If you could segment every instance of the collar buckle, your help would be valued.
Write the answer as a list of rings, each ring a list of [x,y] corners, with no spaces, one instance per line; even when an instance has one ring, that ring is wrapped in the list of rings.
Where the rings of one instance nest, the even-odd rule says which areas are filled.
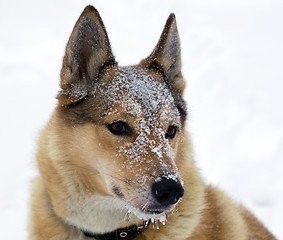
[[[127,235],[127,232],[121,232],[120,235],[121,238],[123,238],[127,237],[128,233]]]

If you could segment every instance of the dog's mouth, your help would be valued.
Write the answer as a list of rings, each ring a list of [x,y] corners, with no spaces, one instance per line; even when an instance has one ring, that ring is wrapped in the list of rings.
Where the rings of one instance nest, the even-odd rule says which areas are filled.
[[[122,192],[121,188],[114,186],[112,189],[114,195],[122,200],[126,203],[125,206],[127,208],[137,216],[140,217],[141,215],[143,219],[162,215],[173,210],[178,202],[182,198],[184,194],[184,190],[179,180],[173,179],[175,180],[165,178],[161,178],[161,180],[157,181],[151,185],[148,189],[140,192],[135,192],[132,196],[128,196]]]
[[[149,214],[158,215],[163,213],[167,210],[163,209],[152,209],[154,210],[149,210],[145,212]]]
[[[125,207],[128,209],[128,213],[131,214],[132,214],[138,218],[139,219],[143,220],[148,223],[149,222],[153,223],[154,225],[158,226],[158,222],[162,223],[164,226],[166,222],[167,215],[173,213],[173,211],[175,207],[176,204],[172,206],[169,209],[168,207],[166,208],[160,206],[152,205],[147,205],[149,206],[145,209],[140,207],[136,207],[131,204],[129,204]]]

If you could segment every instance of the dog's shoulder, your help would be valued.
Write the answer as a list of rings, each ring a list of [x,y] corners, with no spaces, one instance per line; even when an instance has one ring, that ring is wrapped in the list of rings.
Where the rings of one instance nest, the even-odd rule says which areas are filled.
[[[250,237],[252,237],[252,239],[263,240],[276,240],[275,236],[269,232],[263,224],[249,211],[245,208],[241,206],[240,205],[240,210],[243,217],[248,228],[248,232]]]
[[[210,239],[219,240],[225,239],[234,240],[239,239],[246,240],[250,239],[265,240],[270,240],[277,239],[270,233],[269,233],[262,223],[254,217],[252,213],[240,205],[237,204],[229,197],[222,191],[215,187],[211,186],[207,186],[205,190],[205,207],[203,210],[201,221],[190,238],[187,240],[206,240]]]

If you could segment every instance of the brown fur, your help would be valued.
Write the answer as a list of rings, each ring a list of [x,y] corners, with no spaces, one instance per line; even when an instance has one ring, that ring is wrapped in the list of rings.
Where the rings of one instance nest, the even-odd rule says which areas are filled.
[[[89,239],[83,235],[82,230],[100,233],[109,232],[122,227],[143,223],[142,219],[124,209],[125,202],[142,211],[145,199],[150,199],[150,187],[158,177],[173,175],[183,180],[184,196],[174,207],[174,212],[167,212],[167,221],[165,225],[159,224],[159,230],[153,222],[137,236],[136,240],[159,240],[163,239],[178,240],[269,240],[276,239],[250,212],[234,203],[222,192],[216,188],[204,184],[194,163],[189,136],[185,129],[186,109],[183,98],[185,84],[181,71],[180,43],[174,14],[170,14],[160,39],[152,54],[138,65],[120,69],[114,59],[105,28],[97,11],[89,5],[84,11],[77,22],[67,45],[61,73],[61,91],[58,96],[58,104],[49,122],[41,133],[38,143],[37,160],[40,176],[34,180],[31,201],[29,232],[29,240],[50,239],[54,240]],[[164,96],[157,107],[150,108],[147,101],[152,99],[133,91],[129,96],[129,90],[124,86],[132,84],[133,78],[142,79],[145,88],[149,88],[154,97]],[[122,119],[132,128],[128,135],[116,136],[107,129],[108,124]],[[156,128],[165,133],[171,124],[179,126],[174,139],[166,139],[155,133]],[[153,133],[146,135],[146,141],[141,144],[137,140],[144,130],[138,130],[142,122],[146,122],[147,131]],[[160,92],[146,84],[145,81],[160,87]],[[172,155],[165,151],[165,147],[172,149]],[[134,159],[128,152],[134,149],[143,150],[132,152]],[[161,145],[163,153],[156,154]],[[108,88],[115,85],[115,91]],[[150,145],[145,145],[150,141]],[[136,158],[141,160],[136,162]]]

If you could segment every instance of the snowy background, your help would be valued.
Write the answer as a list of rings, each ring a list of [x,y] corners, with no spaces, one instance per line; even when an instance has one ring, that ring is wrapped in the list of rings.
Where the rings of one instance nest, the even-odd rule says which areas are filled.
[[[85,6],[91,4],[98,8],[108,31],[114,53],[121,65],[134,64],[149,54],[157,42],[169,13],[175,12],[182,44],[183,72],[187,81],[186,98],[189,104],[189,116],[188,127],[192,136],[195,152],[195,157],[206,181],[222,188],[237,201],[242,202],[258,216],[279,239],[283,239],[282,219],[283,215],[283,31],[283,2],[279,0],[158,0],[102,0],[96,1],[62,0],[58,1],[18,0],[11,1],[1,0],[0,5],[0,100],[1,104],[0,137],[1,166],[0,171],[0,213],[1,239],[25,239],[27,235],[26,230],[27,209],[31,178],[37,174],[34,162],[34,154],[38,133],[49,117],[56,103],[55,97],[59,83],[59,73],[66,42],[78,17]]]

